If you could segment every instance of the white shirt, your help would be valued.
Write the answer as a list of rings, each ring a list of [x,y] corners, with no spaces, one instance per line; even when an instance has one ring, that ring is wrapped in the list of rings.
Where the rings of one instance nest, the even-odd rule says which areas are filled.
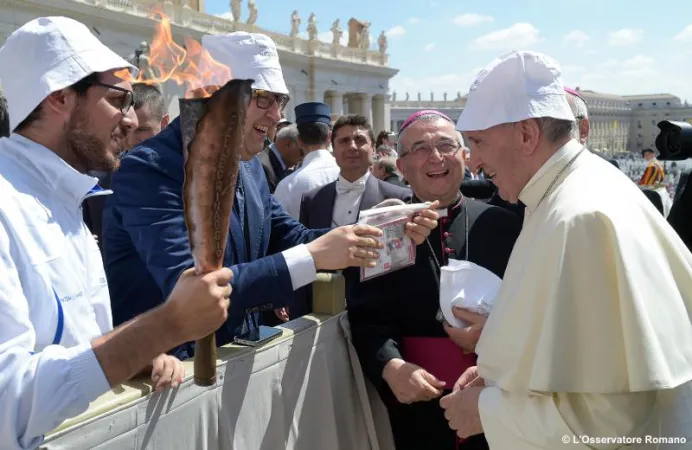
[[[106,278],[98,246],[83,221],[81,202],[96,185],[98,179],[79,173],[48,149],[14,133],[10,138],[0,138],[0,288],[0,447],[14,449],[35,448],[41,444],[43,434],[51,431],[65,419],[76,416],[87,409],[90,402],[111,388],[91,347],[90,341],[112,329],[112,319]]]
[[[312,190],[326,185],[336,180],[340,172],[340,168],[337,164],[335,159],[328,150],[314,150],[304,157],[302,167],[279,182],[275,191],[274,196],[284,208],[288,214],[298,220],[300,212],[300,205],[304,194]]]
[[[368,171],[366,174],[353,182],[349,182],[339,175],[336,184],[336,197],[333,210],[332,226],[340,226],[353,224],[357,222],[361,200],[363,195],[370,172]]]

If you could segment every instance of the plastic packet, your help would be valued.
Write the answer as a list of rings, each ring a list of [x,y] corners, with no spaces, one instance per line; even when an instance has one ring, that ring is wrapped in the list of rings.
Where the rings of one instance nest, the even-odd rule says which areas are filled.
[[[383,235],[378,239],[384,247],[379,251],[380,257],[375,268],[361,268],[360,280],[364,281],[414,264],[416,257],[416,245],[405,233],[405,225],[413,215],[429,207],[430,203],[407,204],[399,200],[386,200],[371,209],[360,211],[358,224],[365,224],[379,228],[383,231]]]

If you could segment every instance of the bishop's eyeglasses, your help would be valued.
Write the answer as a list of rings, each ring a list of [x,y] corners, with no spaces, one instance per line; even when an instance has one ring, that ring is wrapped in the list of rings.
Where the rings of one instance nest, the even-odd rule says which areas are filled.
[[[409,154],[417,158],[428,158],[432,153],[436,149],[441,156],[451,156],[457,153],[461,147],[459,142],[451,140],[442,140],[435,142],[422,142],[414,143],[408,151],[404,151],[400,156],[401,157]]]

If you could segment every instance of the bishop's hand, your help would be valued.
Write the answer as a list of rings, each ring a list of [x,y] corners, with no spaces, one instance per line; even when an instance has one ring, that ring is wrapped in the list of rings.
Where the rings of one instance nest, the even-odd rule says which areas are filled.
[[[435,211],[439,206],[439,201],[434,201],[428,208],[421,211],[413,216],[410,221],[405,224],[405,234],[418,245],[422,244],[430,234],[438,225],[439,214]]]
[[[445,382],[439,380],[433,375],[416,365],[404,361],[400,359],[392,359],[385,366],[382,376],[399,402],[407,404],[415,402],[433,400],[441,395],[446,384]]]

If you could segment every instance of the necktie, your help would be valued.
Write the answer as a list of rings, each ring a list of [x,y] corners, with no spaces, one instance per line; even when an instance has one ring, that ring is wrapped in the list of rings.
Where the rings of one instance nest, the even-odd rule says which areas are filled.
[[[243,232],[245,253],[244,256],[244,261],[237,261],[238,263],[245,262],[249,262],[251,253],[250,248],[249,228],[248,219],[248,206],[245,200],[243,179],[239,172],[236,188],[236,198],[234,208],[238,207],[238,212],[240,220],[240,225]],[[254,329],[257,328],[257,321],[255,316],[256,312],[251,308],[245,310],[245,319],[241,329],[241,333],[245,333]]]

